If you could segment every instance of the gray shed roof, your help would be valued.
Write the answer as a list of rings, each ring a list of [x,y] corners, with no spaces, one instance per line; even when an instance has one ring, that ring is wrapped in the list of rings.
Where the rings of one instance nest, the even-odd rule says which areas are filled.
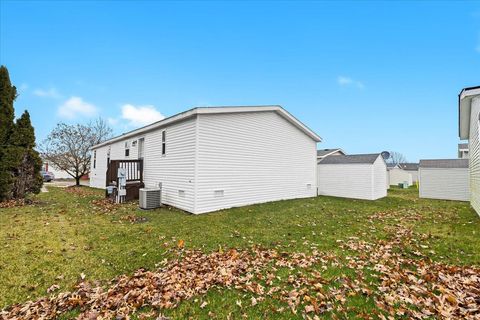
[[[407,170],[413,170],[417,171],[419,167],[419,163],[401,163],[399,164],[402,169]]]
[[[469,160],[467,159],[435,159],[433,160],[420,160],[420,168],[468,168],[469,164]]]
[[[377,153],[375,154],[367,154],[345,155],[335,155],[329,156],[325,158],[318,163],[319,164],[323,165],[324,164],[373,164],[380,155],[381,154]]]
[[[343,151],[339,148],[333,148],[329,149],[325,149],[317,150],[317,155],[318,157],[322,157],[327,155],[331,153],[339,151],[343,153]]]
[[[388,163],[386,164],[388,169],[390,169],[394,168],[398,166],[398,164],[394,163]]]

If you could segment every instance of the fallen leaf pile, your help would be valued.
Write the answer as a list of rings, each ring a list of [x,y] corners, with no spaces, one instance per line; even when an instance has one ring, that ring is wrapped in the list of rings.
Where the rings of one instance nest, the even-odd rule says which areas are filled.
[[[129,215],[125,215],[120,218],[122,221],[126,221],[132,223],[132,224],[136,223],[140,223],[147,222],[148,220],[146,217],[138,216],[131,214]]]
[[[32,200],[20,199],[17,199],[13,200],[8,200],[0,202],[0,208],[4,208],[21,207],[32,203]]]
[[[91,202],[94,208],[98,211],[100,211],[104,213],[109,213],[114,211],[120,207],[120,204],[116,204],[112,199],[106,198],[102,198],[100,199],[96,199]]]
[[[175,308],[180,302],[204,294],[211,289],[233,288],[245,293],[249,299],[235,301],[236,307],[242,309],[261,304],[266,298],[278,300],[286,305],[271,312],[284,312],[288,310],[307,319],[316,319],[329,312],[348,319],[350,311],[364,319],[380,318],[384,319],[403,318],[423,319],[432,318],[457,319],[480,319],[480,269],[476,267],[458,267],[435,262],[422,253],[429,236],[415,234],[407,226],[396,222],[397,214],[383,212],[372,215],[369,219],[389,219],[395,222],[384,227],[390,236],[376,242],[370,242],[354,237],[337,241],[346,256],[320,252],[313,244],[307,248],[309,253],[291,252],[279,245],[274,249],[267,249],[254,246],[247,250],[220,250],[207,254],[197,250],[185,250],[183,240],[179,240],[175,253],[177,257],[162,263],[162,267],[154,271],[138,270],[132,275],[122,275],[103,286],[82,279],[73,292],[65,292],[8,307],[0,312],[0,319],[53,319],[70,310],[77,309],[81,312],[77,319],[125,319],[143,306],[149,306],[158,312],[162,309]],[[378,308],[368,313],[348,304],[348,299],[355,296],[361,296],[374,302]],[[327,277],[324,273],[332,269],[339,275]],[[208,302],[203,301],[198,308],[208,308]],[[408,213],[413,220],[418,215],[413,211]],[[58,290],[57,286],[51,286],[49,292]]]

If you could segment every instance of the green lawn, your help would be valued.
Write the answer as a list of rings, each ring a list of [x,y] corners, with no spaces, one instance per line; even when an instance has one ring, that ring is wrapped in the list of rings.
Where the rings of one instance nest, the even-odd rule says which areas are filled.
[[[359,260],[368,260],[357,247],[365,241],[373,245],[394,243],[393,252],[406,259],[417,259],[438,265],[478,267],[480,263],[480,219],[466,202],[417,199],[417,189],[390,189],[388,197],[377,201],[366,201],[325,197],[283,201],[237,208],[195,216],[170,208],[151,211],[141,211],[132,203],[114,207],[99,206],[91,202],[102,198],[103,192],[85,187],[75,193],[52,187],[48,192],[34,197],[34,205],[0,209],[0,309],[10,305],[47,296],[47,289],[55,283],[61,288],[55,292],[70,291],[83,275],[87,281],[99,281],[106,285],[106,281],[123,274],[129,275],[139,268],[155,270],[160,262],[175,259],[178,254],[178,244],[181,239],[184,243],[184,251],[198,249],[207,254],[232,248],[249,250],[254,246],[281,251],[311,254],[314,249],[334,257],[340,262],[320,268],[320,264],[307,268],[297,267],[290,269],[275,268],[280,288],[291,289],[293,284],[283,279],[306,276],[316,269],[320,270],[325,287],[332,291],[344,281],[349,281],[359,277]],[[148,307],[141,308],[133,317],[148,318],[160,313],[173,318],[224,318],[228,317],[301,318],[305,313],[292,313],[287,303],[276,295],[262,297],[257,305],[251,306],[251,295],[241,289],[214,287],[206,293],[181,302],[176,308],[151,311]],[[381,280],[374,269],[376,262],[367,268],[362,281],[373,290],[373,294],[347,294],[345,302],[337,302],[344,307],[320,312],[321,317],[374,317],[389,313],[375,304],[377,285]],[[76,309],[62,316],[68,318],[76,316],[82,310]],[[395,317],[403,318],[400,305]],[[417,310],[418,306],[412,305],[411,310]],[[202,302],[209,303],[200,309]],[[313,319],[314,313],[306,313]],[[311,299],[303,297],[305,303]],[[410,237],[406,232],[414,232]]]

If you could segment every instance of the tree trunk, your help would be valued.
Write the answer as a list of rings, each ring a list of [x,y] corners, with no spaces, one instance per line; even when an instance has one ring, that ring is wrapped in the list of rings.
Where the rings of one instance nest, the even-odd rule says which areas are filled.
[[[76,186],[80,186],[80,177],[77,176],[75,179],[76,181]]]

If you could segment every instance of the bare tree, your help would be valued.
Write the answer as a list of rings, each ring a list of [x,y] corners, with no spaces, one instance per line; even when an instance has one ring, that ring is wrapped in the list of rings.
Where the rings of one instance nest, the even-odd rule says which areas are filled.
[[[387,163],[398,164],[407,162],[407,159],[402,153],[394,151],[390,151],[390,156],[386,161]]]
[[[85,125],[81,124],[70,125],[63,123],[58,123],[57,125],[43,142],[40,147],[40,151],[43,159],[51,163],[57,168],[66,172],[76,180],[76,186],[80,185],[80,178],[90,172],[90,167],[91,157],[90,148],[95,145],[109,139],[112,134],[112,130],[103,119],[99,118]]]

